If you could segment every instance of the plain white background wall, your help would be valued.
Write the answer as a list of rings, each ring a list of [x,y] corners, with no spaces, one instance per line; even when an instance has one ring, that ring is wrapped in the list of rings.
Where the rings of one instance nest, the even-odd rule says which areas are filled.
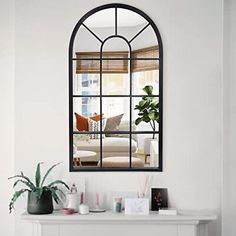
[[[164,47],[164,173],[153,173],[154,177],[153,186],[168,188],[171,205],[180,209],[212,210],[218,213],[220,218],[221,200],[221,186],[222,174],[221,170],[222,150],[222,33],[223,4],[221,0],[194,0],[166,1],[156,0],[140,1],[131,0],[127,1],[116,1],[135,6],[148,14],[156,23],[161,33]],[[28,174],[33,176],[32,170],[38,161],[44,161],[50,164],[63,160],[65,165],[60,168],[56,176],[76,182],[87,178],[89,192],[95,191],[108,192],[117,190],[132,191],[137,191],[137,173],[68,173],[68,63],[67,58],[69,38],[74,26],[83,14],[95,7],[113,1],[91,0],[83,1],[73,0],[69,2],[65,0],[37,1],[20,0],[15,2],[16,20],[15,37],[16,41],[15,100],[15,160],[16,172],[23,170]],[[23,235],[24,228],[19,216],[25,205],[25,201],[20,201],[17,205],[16,228],[17,235]],[[219,236],[221,229],[221,219],[210,226],[210,236]],[[9,89],[12,94],[8,101],[12,105],[13,91]]]
[[[11,186],[7,178],[14,174],[14,0],[5,1],[1,0],[0,3],[0,68],[0,109],[1,113],[0,118],[0,161],[1,159],[0,171],[1,175],[0,180],[0,233],[1,236],[12,236],[14,232],[14,215],[9,215],[8,205],[9,199],[10,201],[12,191]]]
[[[236,128],[235,124],[236,118],[236,71],[235,67],[236,63],[236,1],[232,0],[225,0],[224,9],[224,104],[224,123],[223,121],[224,129],[224,145],[223,168],[223,186],[222,190],[223,194],[222,214],[223,218],[223,235],[228,236],[232,236],[236,235],[236,227],[235,223],[236,215],[236,173],[235,169],[236,163],[236,147],[235,143],[236,137]]]

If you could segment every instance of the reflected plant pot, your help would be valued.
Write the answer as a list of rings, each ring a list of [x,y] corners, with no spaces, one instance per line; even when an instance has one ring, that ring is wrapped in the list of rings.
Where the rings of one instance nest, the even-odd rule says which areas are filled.
[[[28,193],[28,199],[27,208],[27,212],[30,214],[51,214],[53,211],[53,204],[51,191],[43,191],[43,192],[40,199],[38,199],[37,194],[37,193],[32,191]]]
[[[156,140],[152,138],[145,138],[144,141],[144,154],[146,155],[150,155],[150,147],[151,141]]]

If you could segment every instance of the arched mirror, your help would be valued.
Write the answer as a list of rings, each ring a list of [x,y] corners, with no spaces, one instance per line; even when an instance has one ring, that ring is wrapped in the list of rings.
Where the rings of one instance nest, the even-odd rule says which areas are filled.
[[[82,17],[76,25],[72,34],[69,47],[69,117],[70,171],[162,171],[162,102],[163,52],[160,34],[154,22],[143,12],[133,7],[122,4],[109,4],[95,8]]]

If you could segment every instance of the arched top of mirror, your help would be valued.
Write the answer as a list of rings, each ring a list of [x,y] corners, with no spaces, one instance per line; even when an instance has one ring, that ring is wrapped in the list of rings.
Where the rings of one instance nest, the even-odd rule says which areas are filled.
[[[86,14],[77,24],[72,34],[70,45],[70,47],[73,47],[73,55],[70,56],[75,57],[76,52],[93,52],[100,51],[102,43],[109,37],[114,36],[119,36],[124,38],[129,43],[132,50],[136,50],[156,46],[158,47],[158,51],[162,54],[162,44],[160,35],[158,30],[156,26],[150,18],[146,14],[139,10],[133,7],[127,5],[121,4],[109,4],[94,9]]]

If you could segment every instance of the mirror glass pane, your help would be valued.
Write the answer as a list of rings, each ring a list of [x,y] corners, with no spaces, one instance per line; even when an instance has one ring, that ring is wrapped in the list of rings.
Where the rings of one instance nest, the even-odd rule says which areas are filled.
[[[158,119],[159,117],[159,108],[158,110],[159,104],[158,105],[159,99],[160,98],[156,97],[144,97],[146,98],[138,97],[134,97],[132,100],[132,121],[133,125],[132,127],[132,131],[140,131],[144,132],[159,131],[159,124],[157,121],[153,120],[154,118]],[[151,115],[153,115],[153,119]],[[151,117],[152,119],[149,118]]]
[[[97,12],[92,15],[84,21],[84,24],[94,33],[103,41],[104,40],[109,36],[114,34],[115,30],[115,9],[113,8],[109,9],[105,9]]]
[[[73,57],[76,58],[76,53],[81,52],[98,52],[100,51],[101,43],[95,36],[82,25],[81,26],[78,30],[78,31],[75,37],[73,48]],[[96,56],[99,58],[99,55]]]
[[[147,95],[144,90],[145,86],[152,86],[153,88],[153,95],[159,95],[159,61],[155,60],[136,60],[132,62],[132,64],[134,69],[132,73],[132,91],[133,95]]]
[[[100,73],[97,72],[97,68],[99,68],[100,65],[100,61],[90,60],[76,60],[78,61],[73,61],[73,95],[99,95],[100,91]],[[96,71],[96,72],[92,72],[92,71]]]
[[[102,99],[102,108],[103,116],[106,120],[106,124],[105,131],[110,131],[114,132],[117,131],[129,131],[130,124],[129,126],[130,106],[129,107],[130,102],[130,99],[125,97],[105,97],[103,98]]]
[[[157,38],[154,31],[150,25],[135,38],[131,43],[132,50],[136,50],[140,49],[154,46],[158,46],[158,43]]]
[[[90,117],[101,114],[100,113],[100,101],[98,97],[77,97],[73,99],[73,113],[76,113],[87,118]],[[76,119],[75,115],[74,114],[74,119]],[[84,130],[87,131],[89,130]],[[81,129],[80,131],[82,131]]]
[[[146,25],[149,23],[140,15],[135,12],[126,9],[122,9],[118,8],[117,11],[117,32],[118,34],[123,36],[129,41]]]
[[[159,145],[158,138],[158,134],[155,134],[155,136],[153,139],[153,134],[133,134],[131,138],[137,141],[137,144],[136,159],[132,161],[132,168],[140,168],[159,167],[159,154],[158,149]]]
[[[102,162],[102,167],[105,168],[119,168],[124,167],[122,168],[127,168],[131,165],[129,164],[130,148],[129,150],[130,143],[130,139],[128,134],[125,135],[121,134],[114,134],[110,136],[103,139],[102,146],[103,157]],[[134,152],[136,149],[136,147],[134,143],[133,146]]]
[[[99,164],[100,157],[100,153],[98,148],[100,143],[100,135],[96,136],[91,134],[74,134],[73,137],[74,146],[73,163],[74,167],[78,169],[81,168],[95,168],[99,167],[98,162]]]

